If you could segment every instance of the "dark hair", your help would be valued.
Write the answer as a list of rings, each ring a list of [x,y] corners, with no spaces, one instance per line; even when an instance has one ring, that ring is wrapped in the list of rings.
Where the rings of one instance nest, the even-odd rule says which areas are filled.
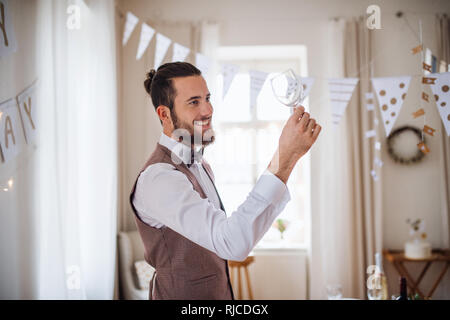
[[[150,96],[155,109],[160,105],[165,105],[172,111],[176,92],[172,82],[172,78],[183,77],[201,75],[201,71],[191,64],[187,62],[174,62],[161,65],[156,72],[153,68],[147,74],[147,78],[144,82],[145,89]]]

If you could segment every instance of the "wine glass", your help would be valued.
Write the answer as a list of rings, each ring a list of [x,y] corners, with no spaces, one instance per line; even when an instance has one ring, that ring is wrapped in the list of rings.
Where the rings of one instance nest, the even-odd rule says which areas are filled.
[[[303,86],[300,81],[296,76],[292,68],[285,71],[276,75],[270,80],[271,84],[272,90],[277,100],[284,105],[292,108],[302,103],[305,97],[304,94]]]
[[[367,291],[367,295],[369,300],[382,300],[382,296],[383,292],[382,291],[381,286],[375,286],[372,288],[368,288]]]
[[[326,287],[327,294],[328,298],[328,300],[338,300],[342,299],[342,286],[339,284],[328,284]]]

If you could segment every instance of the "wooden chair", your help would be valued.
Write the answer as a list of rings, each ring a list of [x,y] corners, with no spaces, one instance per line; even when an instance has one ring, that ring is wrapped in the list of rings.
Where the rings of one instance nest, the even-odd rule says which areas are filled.
[[[241,269],[243,269],[245,273],[245,276],[247,285],[247,289],[250,301],[251,300],[253,300],[253,296],[251,286],[248,270],[248,265],[249,265],[254,261],[254,257],[253,256],[249,256],[243,261],[229,261],[230,275],[230,280],[233,284],[234,276],[234,271],[235,267],[237,269],[238,279],[238,300],[242,300],[242,286]]]

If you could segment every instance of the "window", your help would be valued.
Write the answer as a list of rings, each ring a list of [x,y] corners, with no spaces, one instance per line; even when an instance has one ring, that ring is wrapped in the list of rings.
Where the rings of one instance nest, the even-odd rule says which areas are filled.
[[[261,174],[265,170],[275,151],[281,131],[290,114],[290,109],[277,101],[273,95],[269,80],[275,73],[292,68],[298,75],[307,76],[306,65],[306,48],[302,46],[259,46],[255,47],[219,47],[219,61],[236,64],[240,67],[240,72],[234,79],[225,99],[222,102],[222,75],[217,76],[217,90],[213,94],[214,115],[213,123],[216,133],[216,142],[205,150],[205,154],[214,168],[216,183],[226,210],[230,214],[243,202]],[[309,237],[310,189],[310,174],[309,156],[305,156],[297,165],[288,182],[291,200],[279,217],[288,221],[289,225],[284,234],[285,240],[281,241],[279,230],[271,228],[256,247],[273,248],[307,246]],[[249,90],[250,78],[248,73],[250,69],[268,72],[269,75],[259,95],[256,108],[250,108],[250,99]]]

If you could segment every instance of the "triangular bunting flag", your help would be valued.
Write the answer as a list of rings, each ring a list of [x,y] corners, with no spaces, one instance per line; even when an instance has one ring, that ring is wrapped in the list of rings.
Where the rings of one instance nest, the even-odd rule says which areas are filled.
[[[181,62],[185,61],[186,58],[190,51],[190,49],[181,45],[178,43],[174,43],[173,48],[173,53],[172,62]]]
[[[359,80],[358,78],[340,78],[338,79],[329,79],[328,81],[330,93],[330,100],[332,112],[332,120],[335,125],[339,124],[340,120],[344,113],[352,96],[354,90]]]
[[[38,119],[37,115],[38,111],[37,101],[36,97],[37,93],[37,83],[35,82],[27,88],[16,97],[17,104],[19,107],[19,114],[22,123],[25,140],[28,144],[35,144],[36,142],[37,123]]]
[[[203,76],[206,77],[207,77],[211,63],[211,60],[206,56],[200,53],[196,53],[196,67],[201,71]]]
[[[250,70],[249,72],[250,78],[250,108],[252,108],[256,107],[257,99],[258,96],[263,86],[268,75],[268,73],[263,72],[254,70]]]
[[[310,91],[314,83],[314,78],[308,77],[297,77],[299,81],[303,88],[303,98],[306,98],[309,94]]]
[[[141,29],[140,39],[137,53],[136,58],[138,60],[140,59],[147,48],[150,42],[154,35],[155,31],[152,27],[149,26],[145,23],[143,23]]]
[[[0,148],[2,149],[3,157],[4,162],[6,163],[10,160],[14,159],[18,155],[22,143],[21,142],[22,135],[21,134],[22,129],[20,123],[20,118],[18,112],[16,101],[15,99],[10,99],[0,105],[0,132],[3,132],[0,136]]]
[[[128,41],[139,20],[135,15],[130,12],[127,12],[125,26],[124,25],[124,30],[122,43],[123,47]]]
[[[450,72],[445,72],[447,73],[432,74],[433,77],[437,78],[434,84],[430,86],[434,95],[434,98],[436,102],[436,105],[442,120],[448,136],[450,136]]]
[[[222,64],[222,70],[221,70],[223,77],[223,90],[222,99],[224,99],[228,91],[235,76],[238,72],[240,67],[232,64]]]
[[[156,39],[155,57],[154,64],[154,69],[157,70],[163,60],[172,41],[167,37],[157,32]]]
[[[411,77],[412,76],[405,76],[403,77],[372,78],[372,83],[377,96],[381,115],[383,120],[386,135],[388,137],[399,114],[407,93]]]

